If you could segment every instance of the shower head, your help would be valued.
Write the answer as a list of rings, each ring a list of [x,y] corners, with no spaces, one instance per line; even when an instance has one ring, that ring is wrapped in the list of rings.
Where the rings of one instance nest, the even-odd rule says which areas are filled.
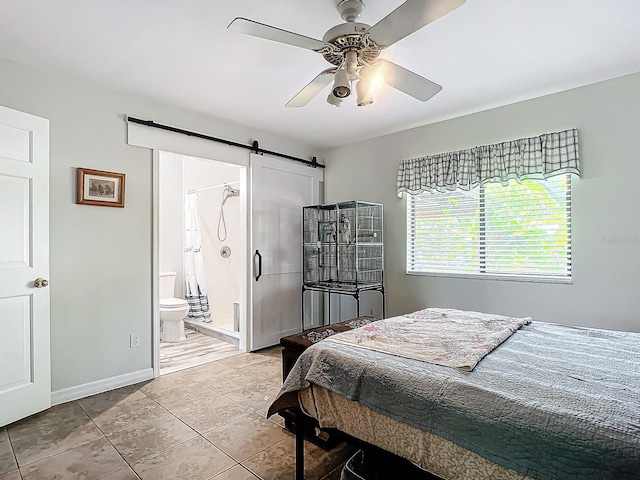
[[[225,189],[227,193],[226,197],[239,197],[240,195],[240,191],[239,189],[235,189],[227,185]]]
[[[229,197],[239,197],[240,195],[240,191],[239,189],[235,189],[229,186],[230,185],[225,185],[225,188],[223,192],[223,199],[222,203],[223,207]]]

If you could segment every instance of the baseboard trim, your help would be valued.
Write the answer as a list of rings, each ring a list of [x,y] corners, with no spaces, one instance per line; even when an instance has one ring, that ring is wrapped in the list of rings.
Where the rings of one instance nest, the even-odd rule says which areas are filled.
[[[62,389],[52,392],[51,397],[51,402],[52,406],[100,393],[152,379],[153,377],[153,368],[146,369],[112,377],[67,388]]]

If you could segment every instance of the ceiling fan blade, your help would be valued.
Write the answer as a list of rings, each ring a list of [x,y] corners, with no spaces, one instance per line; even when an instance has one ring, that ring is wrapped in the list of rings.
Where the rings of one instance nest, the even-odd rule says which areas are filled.
[[[392,62],[385,60],[379,60],[384,69],[384,82],[389,85],[423,102],[425,102],[442,90],[441,86],[427,79]]]
[[[318,75],[286,104],[286,107],[303,107],[330,83],[332,80],[337,68],[329,68]]]
[[[466,0],[408,0],[368,30],[371,39],[377,44],[382,47],[387,47],[443,16],[458,7],[465,3]]]
[[[290,45],[312,50],[322,49],[325,45],[322,41],[277,28],[272,26],[253,21],[245,18],[235,18],[227,28],[229,30],[249,35]]]

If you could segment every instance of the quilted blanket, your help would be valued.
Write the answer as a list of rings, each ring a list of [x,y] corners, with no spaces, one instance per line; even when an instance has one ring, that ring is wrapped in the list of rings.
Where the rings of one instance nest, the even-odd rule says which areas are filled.
[[[298,390],[317,384],[386,416],[443,437],[496,463],[531,477],[544,480],[640,480],[640,334],[565,326],[533,321],[507,339],[471,371],[446,367],[346,344],[324,340],[307,349],[301,356],[286,380],[280,393],[270,408],[269,414],[298,404]]]
[[[516,318],[484,313],[447,309],[431,308],[409,314],[378,321],[372,324],[332,336],[329,341],[356,345],[360,347],[450,367],[472,370],[483,357],[493,350],[522,326],[531,322],[531,317]]]

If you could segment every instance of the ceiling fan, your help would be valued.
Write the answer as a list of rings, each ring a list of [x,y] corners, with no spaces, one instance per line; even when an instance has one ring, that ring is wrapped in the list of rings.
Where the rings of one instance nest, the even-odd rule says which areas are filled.
[[[341,106],[343,99],[352,94],[352,83],[356,82],[357,105],[361,107],[373,103],[373,93],[385,83],[423,102],[427,101],[441,90],[441,86],[387,60],[379,58],[380,52],[384,49],[462,5],[467,0],[408,0],[373,26],[357,22],[365,7],[363,0],[341,0],[337,5],[338,11],[345,22],[328,30],[321,41],[244,18],[235,18],[228,26],[229,30],[319,52],[332,66],[318,75],[286,104],[287,107],[303,107],[333,80],[334,84],[326,102],[337,107]]]

